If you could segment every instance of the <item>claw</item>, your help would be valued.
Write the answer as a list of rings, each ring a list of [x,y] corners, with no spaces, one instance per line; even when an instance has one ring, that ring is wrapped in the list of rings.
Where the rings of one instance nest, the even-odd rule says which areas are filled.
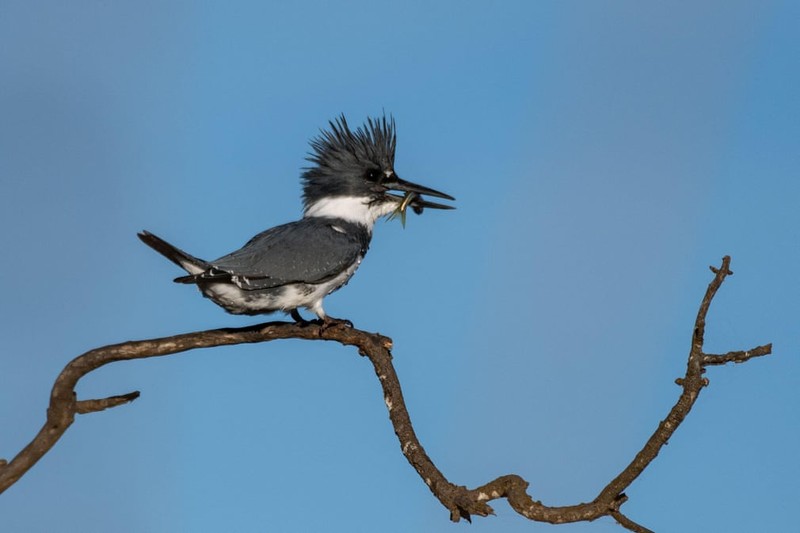
[[[350,328],[354,328],[353,324],[350,320],[334,318],[329,316],[325,316],[320,322],[323,329],[327,329],[340,326]]]

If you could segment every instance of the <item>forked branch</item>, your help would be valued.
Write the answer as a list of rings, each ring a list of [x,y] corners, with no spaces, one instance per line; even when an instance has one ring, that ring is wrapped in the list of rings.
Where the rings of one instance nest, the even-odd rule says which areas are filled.
[[[94,349],[72,360],[59,375],[52,389],[46,422],[32,441],[10,462],[0,461],[0,493],[15,483],[46,453],[50,450],[74,421],[75,415],[95,412],[125,404],[139,397],[138,391],[102,399],[76,400],[75,386],[81,378],[100,367],[113,362],[163,356],[199,348],[287,339],[326,340],[357,347],[360,354],[369,359],[380,382],[390,419],[400,443],[401,451],[436,497],[449,510],[452,521],[493,514],[490,500],[505,498],[516,512],[532,520],[554,524],[592,520],[609,515],[629,531],[644,532],[650,531],[623,514],[620,507],[628,500],[624,492],[655,458],[688,414],[708,380],[703,375],[707,366],[734,362],[739,363],[771,353],[771,344],[719,355],[703,353],[706,317],[714,296],[730,272],[730,257],[725,256],[720,268],[710,267],[714,275],[701,302],[694,326],[686,374],[675,381],[683,388],[678,400],[631,462],[603,488],[593,501],[570,506],[550,507],[534,499],[527,493],[529,483],[517,475],[504,475],[474,489],[451,483],[428,457],[415,433],[404,401],[399,380],[392,363],[391,338],[350,328],[343,323],[329,324],[272,322],[243,328],[210,330],[151,340],[128,342]]]

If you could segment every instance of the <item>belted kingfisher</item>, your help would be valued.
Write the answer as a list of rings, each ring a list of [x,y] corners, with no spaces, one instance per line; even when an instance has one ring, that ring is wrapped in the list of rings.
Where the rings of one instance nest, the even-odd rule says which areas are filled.
[[[394,169],[396,140],[395,125],[393,118],[371,118],[353,132],[342,115],[310,142],[312,150],[307,158],[312,164],[302,175],[304,212],[301,220],[271,228],[255,236],[240,249],[213,261],[205,261],[188,254],[145,230],[137,235],[143,242],[185,270],[189,274],[175,279],[176,283],[195,284],[203,295],[233,314],[257,315],[281,311],[288,312],[298,322],[304,321],[296,309],[303,307],[311,311],[325,324],[334,320],[326,315],[322,305],[324,297],[345,285],[355,272],[368,250],[374,223],[381,217],[392,214],[404,217],[409,206],[419,215],[424,208],[449,209],[454,207],[422,199],[422,194],[454,201],[450,195],[400,179]],[[390,194],[391,190],[405,192],[404,196]]]

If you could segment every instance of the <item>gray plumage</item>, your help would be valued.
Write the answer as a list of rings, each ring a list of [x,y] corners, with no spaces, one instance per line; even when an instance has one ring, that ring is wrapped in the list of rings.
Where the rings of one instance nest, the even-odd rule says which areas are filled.
[[[299,282],[320,283],[331,279],[366,254],[370,239],[368,232],[360,225],[326,218],[308,218],[269,229],[255,236],[239,250],[208,263],[204,272],[178,278],[174,281],[182,283],[202,283],[208,281],[229,281],[246,290],[272,288]],[[302,239],[296,238],[300,234]]]

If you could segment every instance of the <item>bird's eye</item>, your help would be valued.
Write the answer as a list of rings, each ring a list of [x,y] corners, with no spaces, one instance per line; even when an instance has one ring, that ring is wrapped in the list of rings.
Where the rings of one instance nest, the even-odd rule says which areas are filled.
[[[366,173],[366,179],[373,182],[378,182],[382,176],[382,173],[377,169],[369,169]]]

